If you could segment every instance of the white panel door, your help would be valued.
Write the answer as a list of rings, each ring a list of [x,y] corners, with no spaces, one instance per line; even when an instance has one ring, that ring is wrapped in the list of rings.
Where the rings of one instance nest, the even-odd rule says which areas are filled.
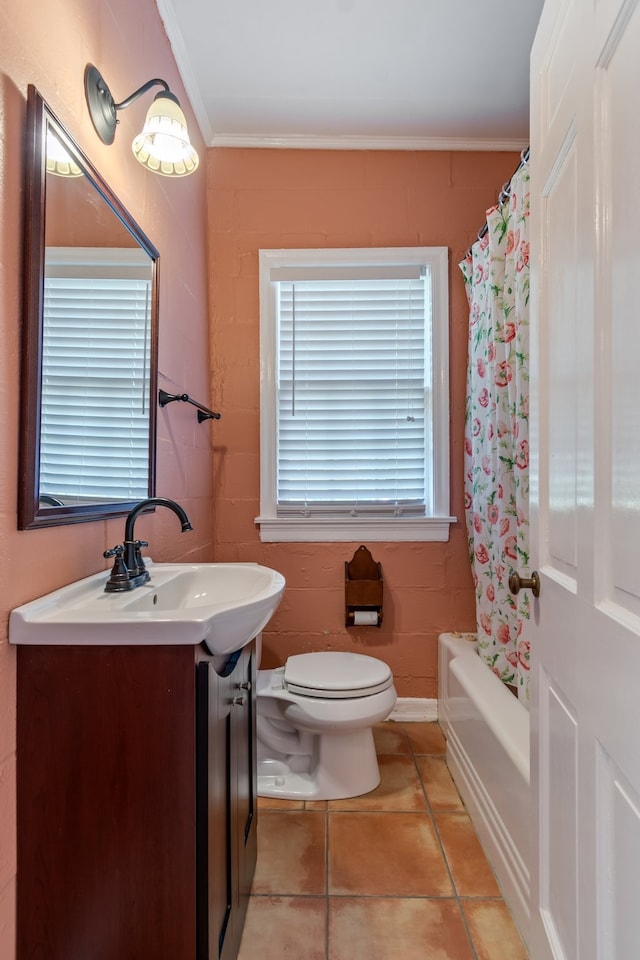
[[[526,630],[532,649],[532,789],[534,809],[532,845],[532,957],[536,960],[633,960],[640,957],[640,129],[640,0],[546,0],[532,55],[531,190],[532,259],[531,484],[532,564],[540,573],[541,592]]]

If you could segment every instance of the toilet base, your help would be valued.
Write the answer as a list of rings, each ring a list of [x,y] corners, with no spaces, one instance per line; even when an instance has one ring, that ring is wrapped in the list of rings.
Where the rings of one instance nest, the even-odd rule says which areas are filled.
[[[323,733],[319,738],[317,763],[310,773],[293,772],[285,759],[267,759],[258,761],[258,796],[296,800],[336,800],[359,796],[371,792],[380,784],[380,776],[372,729],[367,728],[337,733]]]

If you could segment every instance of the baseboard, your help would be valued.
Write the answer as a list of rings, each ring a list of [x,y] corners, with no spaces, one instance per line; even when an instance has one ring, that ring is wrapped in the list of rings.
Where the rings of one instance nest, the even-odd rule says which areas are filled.
[[[414,722],[426,721],[430,722],[438,720],[438,703],[437,699],[418,698],[398,698],[395,706],[388,719],[393,721]]]

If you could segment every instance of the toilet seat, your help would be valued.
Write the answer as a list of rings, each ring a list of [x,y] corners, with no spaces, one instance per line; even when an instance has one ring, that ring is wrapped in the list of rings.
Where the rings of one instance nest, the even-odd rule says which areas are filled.
[[[289,656],[284,667],[284,685],[289,692],[302,696],[335,699],[345,699],[370,696],[388,689],[393,684],[393,676],[387,664],[375,658],[364,655],[344,652],[315,652]]]

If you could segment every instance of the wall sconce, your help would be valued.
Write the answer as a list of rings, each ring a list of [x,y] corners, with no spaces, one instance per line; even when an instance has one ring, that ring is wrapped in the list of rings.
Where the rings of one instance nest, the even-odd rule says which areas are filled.
[[[132,150],[138,161],[155,173],[172,177],[185,176],[195,171],[199,162],[199,158],[189,139],[185,117],[177,98],[162,79],[150,80],[121,102],[116,103],[104,79],[95,66],[88,64],[85,70],[85,94],[93,126],[101,140],[106,144],[113,144],[117,122],[117,112],[128,107],[154,86],[160,85],[165,89],[156,94],[147,114],[142,132],[135,137],[132,144]]]

